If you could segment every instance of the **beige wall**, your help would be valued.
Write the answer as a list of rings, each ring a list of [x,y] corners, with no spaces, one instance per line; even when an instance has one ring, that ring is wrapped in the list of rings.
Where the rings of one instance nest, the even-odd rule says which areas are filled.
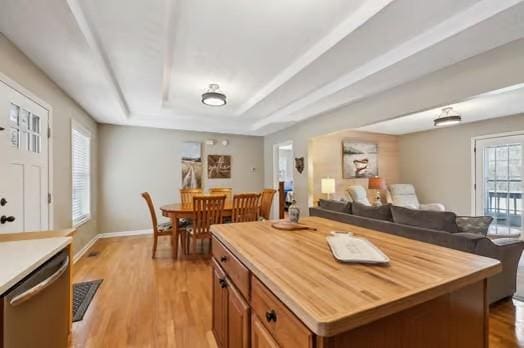
[[[471,142],[474,137],[514,131],[524,131],[524,114],[465,124],[459,126],[439,129],[400,136],[400,170],[401,180],[405,183],[410,183],[414,184],[421,202],[426,203],[436,202],[443,203],[447,209],[463,215],[468,215],[472,213],[472,206],[471,197],[473,185],[472,178],[472,157]]]
[[[481,54],[430,74],[421,78],[313,118],[299,122],[281,131],[269,135],[264,138],[265,146],[264,154],[265,158],[265,185],[273,185],[273,145],[292,140],[295,157],[305,157],[306,168],[302,174],[294,171],[295,198],[304,215],[307,214],[307,206],[313,202],[312,197],[308,193],[308,174],[310,161],[308,157],[309,143],[312,137],[344,129],[353,129],[406,114],[412,113],[454,103],[479,94],[500,88],[524,82],[524,69],[522,69],[522,58],[524,54],[524,39],[520,39],[490,51]]]
[[[51,106],[52,110],[52,134],[53,146],[52,150],[53,162],[53,193],[54,202],[53,211],[54,228],[63,228],[72,226],[71,198],[72,194],[71,169],[71,120],[74,119],[88,129],[92,135],[92,183],[91,187],[92,193],[92,219],[85,224],[79,227],[73,243],[74,251],[78,250],[97,233],[97,195],[98,189],[96,171],[97,173],[97,124],[86,112],[67,95],[4,36],[0,33],[0,72],[30,92],[35,96]]]
[[[181,182],[181,149],[183,141],[198,141],[204,143],[206,139],[230,139],[230,144],[224,147],[219,141],[216,145],[210,146],[203,144],[204,174],[203,184],[206,188],[214,186],[232,187],[235,192],[260,191],[263,187],[263,137],[255,137],[157,129],[107,125],[99,126],[100,188],[99,200],[100,214],[100,232],[110,232],[131,231],[151,228],[150,219],[144,202],[139,193],[145,191],[150,191],[156,206],[179,201],[179,190]],[[207,180],[207,154],[228,154],[232,156],[232,179]]]
[[[368,179],[342,179],[342,141],[347,139],[378,143],[378,156],[379,176],[385,179],[387,183],[398,183],[399,177],[399,145],[397,136],[378,134],[366,132],[350,131],[343,131],[313,138],[311,142],[309,155],[311,159],[312,175],[310,178],[313,191],[313,199],[325,198],[325,194],[321,194],[320,187],[321,178],[327,177],[331,177],[335,179],[336,189],[337,193],[331,197],[337,199],[343,197],[345,189],[350,185],[361,185],[367,188],[368,184]],[[375,191],[371,191],[369,197],[374,197]]]

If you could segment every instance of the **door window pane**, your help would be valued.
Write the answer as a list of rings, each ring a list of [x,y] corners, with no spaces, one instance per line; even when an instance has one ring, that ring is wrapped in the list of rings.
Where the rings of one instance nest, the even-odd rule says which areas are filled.
[[[13,124],[18,125],[19,113],[19,106],[16,105],[12,103],[10,105],[9,115],[9,119],[12,123]]]
[[[522,146],[519,144],[506,144],[502,145],[495,145],[484,148],[484,214],[493,216],[494,220],[490,228],[489,234],[514,236],[521,233],[523,200],[522,199]]]
[[[20,130],[23,131],[27,131],[29,127],[29,122],[30,112],[24,109],[21,109],[19,118]]]
[[[10,128],[10,133],[9,138],[10,144],[14,147],[19,148],[20,139],[19,138],[19,130],[15,128]]]
[[[37,134],[40,134],[40,118],[38,115],[32,114],[31,121],[31,131]]]

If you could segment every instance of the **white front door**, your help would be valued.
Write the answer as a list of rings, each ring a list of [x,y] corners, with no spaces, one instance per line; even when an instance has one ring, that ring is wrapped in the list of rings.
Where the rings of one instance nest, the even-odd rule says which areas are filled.
[[[488,233],[493,236],[504,237],[517,237],[523,234],[523,194],[524,158],[524,135],[513,135],[476,140],[475,144],[476,152],[476,183],[475,198],[476,214],[493,216],[493,220]]]
[[[48,122],[48,110],[39,105],[0,80],[0,194],[0,233],[44,230],[48,229],[48,174],[48,140],[47,136]]]

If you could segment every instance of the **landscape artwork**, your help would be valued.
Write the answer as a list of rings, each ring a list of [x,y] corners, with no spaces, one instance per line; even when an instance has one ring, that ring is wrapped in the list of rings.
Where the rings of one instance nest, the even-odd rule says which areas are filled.
[[[343,179],[360,178],[366,178],[378,176],[378,145],[375,143],[361,142],[349,140],[345,140],[342,142],[343,162]]]
[[[227,179],[231,178],[231,156],[227,155],[208,155],[208,179]]]
[[[184,142],[182,146],[182,164],[181,168],[182,172],[182,188],[202,188],[202,176],[203,170],[201,148],[201,143],[195,142]]]

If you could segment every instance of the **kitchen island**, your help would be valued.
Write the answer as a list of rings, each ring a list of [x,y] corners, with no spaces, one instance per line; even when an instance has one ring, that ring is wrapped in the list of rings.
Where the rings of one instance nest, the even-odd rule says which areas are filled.
[[[487,347],[489,309],[486,294],[486,279],[501,270],[499,261],[321,218],[303,218],[302,223],[317,229],[316,231],[283,231],[272,228],[270,221],[212,226],[213,304],[213,331],[219,347],[456,347]],[[372,242],[390,258],[390,264],[384,265],[341,264],[334,259],[325,238],[332,231],[349,231]]]

